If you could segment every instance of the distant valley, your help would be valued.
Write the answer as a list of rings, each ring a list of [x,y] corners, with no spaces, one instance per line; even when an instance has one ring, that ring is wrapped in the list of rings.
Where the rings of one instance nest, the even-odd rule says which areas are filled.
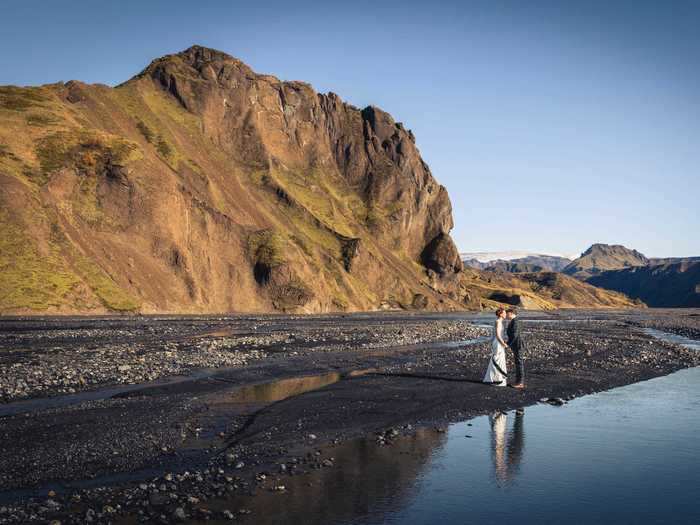
[[[499,252],[499,254],[526,254],[521,256],[488,260],[488,254],[480,252],[478,260],[471,254],[461,254],[465,265],[487,271],[521,274],[536,272],[560,272],[597,287],[620,292],[638,301],[653,307],[700,307],[700,257],[664,258],[649,258],[636,250],[620,245],[610,245],[597,243],[591,246],[578,257],[573,260],[563,257],[515,252]]]

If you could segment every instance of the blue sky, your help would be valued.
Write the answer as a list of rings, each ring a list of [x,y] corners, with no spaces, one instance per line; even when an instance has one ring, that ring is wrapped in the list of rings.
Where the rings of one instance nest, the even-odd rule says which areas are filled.
[[[414,131],[422,154],[437,179],[449,189],[455,218],[454,237],[461,251],[524,250],[575,254],[594,242],[621,243],[652,256],[700,255],[700,30],[700,1],[570,1],[378,2],[292,2],[68,1],[4,0],[0,20],[0,84],[36,84],[74,79],[114,85],[134,75],[156,57],[184,49],[195,43],[220,49],[245,61],[258,72],[271,73],[283,79],[309,81],[319,92],[333,91],[355,106],[378,105]]]

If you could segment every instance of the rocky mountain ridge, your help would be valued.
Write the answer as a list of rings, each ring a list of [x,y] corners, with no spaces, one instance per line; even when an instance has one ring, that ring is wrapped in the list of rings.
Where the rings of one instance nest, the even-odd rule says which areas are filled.
[[[564,258],[553,258],[555,264],[563,264],[557,269],[547,266],[548,260],[544,259],[540,261],[533,258],[515,258],[508,260],[491,260],[487,262],[473,258],[463,260],[466,266],[490,272],[518,274],[521,279],[533,279],[537,272],[561,272],[596,287],[622,293],[634,300],[655,307],[696,307],[700,305],[700,277],[698,273],[700,266],[700,257],[648,258],[636,250],[629,249],[621,245],[609,245],[598,243],[592,245],[573,261],[568,261]],[[576,288],[570,283],[564,287],[555,285],[551,276],[546,279],[550,284],[548,288],[550,292],[556,288],[568,290],[564,295],[570,299],[578,295],[570,293]],[[559,293],[553,293],[558,297],[564,297]]]
[[[618,245],[594,244],[562,271],[595,286],[620,292],[654,307],[700,307],[700,257],[668,258],[649,258],[637,251]]]
[[[401,308],[456,309],[490,307],[497,303],[494,293],[514,293],[543,308],[571,306],[543,288],[535,294],[528,280],[494,278],[465,270],[449,232],[453,226],[450,199],[419,154],[413,133],[377,107],[355,108],[332,93],[318,94],[308,84],[255,73],[241,61],[219,51],[197,46],[155,60],[138,75],[115,88],[73,81],[31,88],[0,86],[0,313],[194,312],[265,311],[325,312]],[[630,304],[623,296],[611,294],[609,303]],[[588,294],[591,302],[579,306],[599,306],[594,294]]]
[[[563,273],[582,279],[586,279],[592,275],[608,270],[612,270],[635,266],[645,266],[649,264],[649,259],[642,254],[635,250],[629,249],[621,245],[610,245],[599,243],[591,245],[581,256],[562,269]]]
[[[556,255],[538,254],[526,252],[495,252],[491,253],[483,252],[477,252],[473,253],[464,253],[460,254],[464,265],[477,269],[495,271],[504,271],[512,273],[534,272],[541,271],[560,271],[571,262],[571,259],[561,256]]]

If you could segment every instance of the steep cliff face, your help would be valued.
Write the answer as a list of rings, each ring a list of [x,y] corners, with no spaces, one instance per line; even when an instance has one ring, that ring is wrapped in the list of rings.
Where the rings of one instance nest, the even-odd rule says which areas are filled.
[[[156,60],[137,76],[114,88],[74,81],[30,88],[0,86],[0,313],[38,312],[91,313],[114,311],[140,312],[327,311],[395,308],[463,309],[495,306],[500,297],[520,296],[529,305],[545,308],[566,304],[544,290],[534,293],[527,279],[499,279],[465,271],[449,232],[453,223],[448,191],[436,182],[418,151],[413,133],[377,107],[355,108],[333,94],[319,94],[304,82],[284,82],[272,76],[257,74],[239,60],[214,50],[196,46]]]
[[[436,182],[417,150],[413,134],[378,108],[356,109],[333,94],[317,94],[309,85],[254,73],[247,65],[223,53],[198,46],[154,61],[140,74],[116,88],[72,82],[34,88],[0,87],[0,195],[3,231],[0,240],[0,309],[6,312],[32,310],[91,312],[113,310],[160,312],[255,310],[351,310],[414,304],[416,295],[425,307],[458,308],[464,304],[435,290],[422,265],[428,245],[451,246],[452,211],[446,190]],[[439,275],[459,270],[451,259],[443,269],[438,256],[432,263]]]
[[[386,113],[375,107],[368,107],[361,111],[343,102],[335,94],[319,95],[307,84],[300,82],[283,82],[271,76],[256,75],[244,64],[223,53],[200,47],[193,47],[180,54],[154,61],[139,77],[151,77],[163,90],[172,94],[184,108],[201,119],[203,134],[244,167],[264,170],[285,179],[315,170],[331,180],[340,176],[344,191],[359,197],[363,206],[362,215],[345,219],[362,219],[394,249],[404,251],[414,260],[432,239],[452,229],[451,205],[446,190],[436,182],[418,153],[413,135]]]

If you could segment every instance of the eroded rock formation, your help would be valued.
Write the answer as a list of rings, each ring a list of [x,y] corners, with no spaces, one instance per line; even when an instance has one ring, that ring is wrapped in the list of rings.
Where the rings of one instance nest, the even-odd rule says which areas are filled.
[[[74,81],[31,88],[0,86],[0,312],[179,312],[368,310],[383,307],[454,309],[491,305],[492,286],[482,287],[484,276],[465,275],[450,233],[453,215],[447,191],[436,181],[418,151],[413,133],[373,105],[361,110],[342,101],[336,94],[317,94],[309,84],[256,73],[239,60],[215,50],[196,46],[154,61],[137,76],[114,88]],[[553,303],[544,299],[536,304],[549,308]]]

